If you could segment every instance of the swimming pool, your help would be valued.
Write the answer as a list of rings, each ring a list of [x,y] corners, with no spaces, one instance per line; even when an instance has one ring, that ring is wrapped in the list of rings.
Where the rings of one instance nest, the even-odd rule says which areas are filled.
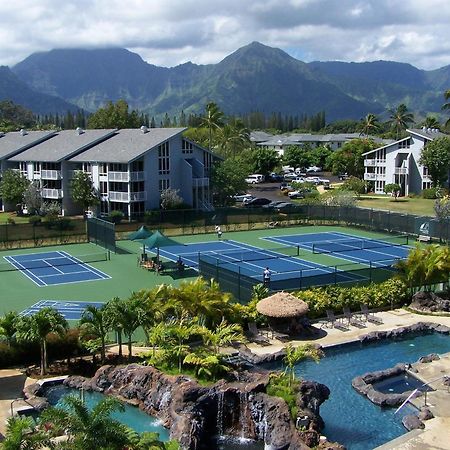
[[[125,410],[122,412],[115,412],[110,416],[119,421],[139,433],[146,432],[158,432],[160,441],[169,441],[169,431],[161,425],[159,421],[133,405],[124,404]],[[80,395],[80,390],[69,388],[61,384],[57,384],[49,387],[44,394],[52,406],[62,407],[62,398],[67,395]],[[91,408],[104,398],[104,394],[96,392],[84,391],[84,397],[86,405]]]
[[[412,409],[403,408],[399,414],[394,415],[395,408],[381,408],[373,404],[365,397],[358,394],[352,387],[351,382],[354,377],[365,373],[389,368],[400,362],[411,363],[416,362],[421,356],[431,353],[445,353],[450,351],[450,337],[439,333],[433,333],[425,335],[396,340],[388,340],[364,345],[356,343],[325,349],[325,357],[317,364],[311,361],[306,361],[299,364],[296,371],[297,376],[306,379],[320,382],[328,386],[331,392],[330,397],[320,408],[320,413],[326,424],[323,434],[333,441],[337,441],[343,444],[350,450],[365,450],[372,449],[389,441],[406,432],[401,422],[403,416],[410,413]]]

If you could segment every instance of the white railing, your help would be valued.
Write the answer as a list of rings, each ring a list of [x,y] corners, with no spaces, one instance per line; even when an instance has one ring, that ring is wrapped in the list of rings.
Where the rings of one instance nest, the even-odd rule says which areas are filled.
[[[395,167],[394,172],[396,174],[403,175],[407,175],[409,173],[409,169],[408,168],[400,167]]]
[[[108,179],[109,181],[120,182],[129,182],[129,173],[127,172],[108,172]]]
[[[57,180],[61,179],[61,171],[59,170],[41,170],[41,179],[53,180]]]
[[[386,159],[365,159],[364,162],[364,166],[367,167],[373,167],[386,164]]]
[[[130,172],[130,180],[133,181],[144,181],[145,177],[145,173],[142,171],[137,171],[133,172]]]
[[[202,187],[208,187],[209,185],[209,178],[203,177],[205,178],[193,178],[193,187],[197,187],[195,188]]]
[[[128,192],[122,192],[110,191],[109,194],[109,200],[112,201],[120,202],[124,202],[128,203],[130,201],[130,197]]]
[[[365,173],[364,176],[364,180],[384,180],[386,179],[386,175],[385,174],[369,173]]]
[[[63,198],[63,193],[62,189],[55,189],[43,188],[42,190],[42,194],[41,194],[43,198],[59,199]]]
[[[131,192],[130,194],[131,202],[140,201],[145,201],[146,199],[146,192],[144,191],[140,191],[142,192]]]

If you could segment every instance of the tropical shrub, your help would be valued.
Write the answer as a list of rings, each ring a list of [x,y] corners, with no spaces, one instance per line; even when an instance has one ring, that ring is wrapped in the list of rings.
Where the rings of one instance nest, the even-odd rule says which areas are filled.
[[[344,181],[340,187],[340,190],[348,191],[352,191],[358,194],[362,194],[366,193],[368,186],[368,182],[357,177],[351,176],[351,177]]]
[[[116,224],[118,224],[122,221],[124,217],[124,213],[122,211],[114,210],[112,211],[111,211],[108,217],[108,220]]]
[[[437,189],[435,188],[430,188],[428,189],[424,189],[422,192],[422,198],[427,199],[436,199],[437,197]]]

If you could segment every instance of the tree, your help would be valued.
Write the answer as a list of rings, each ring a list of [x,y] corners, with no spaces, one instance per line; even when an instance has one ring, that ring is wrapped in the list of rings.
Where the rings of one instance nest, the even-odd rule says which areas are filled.
[[[118,346],[119,348],[119,358],[122,358],[122,337],[123,327],[120,319],[122,312],[122,301],[119,297],[115,297],[105,304],[106,314],[109,322],[108,324],[110,328],[116,332]]]
[[[12,311],[7,313],[2,317],[0,319],[0,335],[5,337],[8,345],[10,347],[13,340],[14,336],[17,331],[17,327],[19,319],[18,312]]]
[[[296,168],[306,168],[312,165],[313,158],[313,154],[308,146],[301,146],[290,145],[285,148],[283,158],[283,164]]]
[[[28,213],[34,215],[39,213],[41,209],[43,201],[42,199],[41,190],[39,183],[39,181],[32,181],[28,186],[23,195],[23,200],[27,207]]]
[[[247,160],[248,165],[251,167],[251,173],[256,173],[261,174],[266,176],[271,172],[278,166],[280,165],[280,157],[277,151],[272,149],[260,148],[255,148],[243,154],[244,159]]]
[[[442,186],[447,181],[450,164],[450,138],[446,137],[441,137],[429,142],[422,149],[419,161],[420,164],[428,168],[429,175],[432,181],[434,187]]]
[[[449,89],[444,93],[444,97],[446,101],[442,107],[442,110],[450,110],[450,101],[447,100],[450,100],[450,89]],[[445,127],[446,125],[446,127],[450,125],[450,117],[446,122]]]
[[[120,98],[115,104],[110,101],[102,108],[98,109],[95,113],[90,116],[88,120],[88,128],[93,129],[115,128],[119,129],[130,128],[138,128],[142,125],[139,113],[135,110],[131,111],[131,114],[128,110],[128,105],[126,101]]]
[[[229,324],[223,319],[220,324],[212,330],[204,327],[202,331],[202,337],[206,345],[210,345],[215,355],[219,355],[221,347],[232,344],[234,342],[242,342],[245,340],[242,329],[240,325],[235,323],[233,324]]]
[[[139,304],[139,300],[132,296],[128,299],[121,302],[116,305],[116,315],[115,319],[120,326],[123,333],[127,339],[128,351],[128,356],[131,361],[132,357],[132,340],[133,334],[140,325],[139,320],[138,310]]]
[[[391,126],[396,132],[396,138],[399,139],[402,133],[408,126],[414,122],[414,118],[413,114],[409,112],[405,104],[401,104],[395,109],[389,110],[390,118],[389,122]]]
[[[29,316],[22,316],[19,320],[17,328],[18,328],[17,336],[19,340],[34,342],[38,342],[40,346],[40,358],[41,376],[45,375],[47,371],[47,338],[50,333],[64,334],[68,328],[67,320],[57,311],[55,309],[46,307],[34,314]]]
[[[9,100],[0,101],[0,128],[4,129],[4,131],[11,131],[16,130],[19,128],[26,128],[33,127],[36,122],[32,111],[25,108],[20,105],[18,105]]]
[[[209,132],[209,143],[208,147],[210,151],[212,148],[212,140],[213,130],[219,130],[223,125],[223,120],[224,114],[219,108],[217,104],[213,102],[208,102],[205,107],[205,114],[201,120],[201,126],[207,128]]]
[[[449,196],[445,196],[441,198],[437,198],[434,205],[434,209],[436,217],[439,221],[443,221],[449,219],[450,217],[450,198]]]
[[[19,171],[10,169],[4,171],[0,183],[0,196],[4,202],[9,202],[14,204],[15,206],[22,203],[25,191],[26,191],[30,183],[28,179]]]
[[[84,211],[88,210],[90,206],[94,205],[99,203],[99,196],[97,191],[93,185],[92,179],[89,173],[81,171],[76,171],[71,181],[71,193],[73,201],[78,204],[82,206]]]
[[[100,340],[101,362],[104,363],[105,359],[105,351],[107,334],[110,328],[110,322],[108,316],[108,311],[106,307],[97,308],[92,305],[88,305],[82,315],[80,322],[80,327],[81,337],[89,339],[95,338]]]
[[[211,173],[211,182],[213,193],[214,202],[220,206],[226,205],[232,201],[232,196],[239,193],[246,192],[247,186],[245,179],[251,171],[248,163],[243,161],[241,157],[231,157],[223,161],[216,162],[212,168]]]
[[[64,431],[69,437],[68,438],[71,448],[80,449],[98,449],[121,450],[127,447],[130,443],[130,439],[131,435],[128,427],[117,420],[111,419],[111,414],[116,411],[123,411],[124,407],[117,398],[110,397],[106,397],[102,400],[90,410],[81,399],[73,395],[69,395],[62,400],[62,407],[50,407],[42,413],[41,421],[51,423],[58,430]]]
[[[290,344],[285,348],[286,355],[283,359],[284,364],[286,365],[285,374],[288,375],[289,382],[289,386],[291,386],[295,379],[295,367],[299,362],[309,358],[314,360],[314,361],[318,362],[323,355],[323,351],[316,347],[312,344],[305,344],[295,348]]]
[[[375,133],[379,130],[380,126],[379,121],[376,115],[370,113],[365,116],[365,117],[361,122],[360,126],[361,130],[360,135],[364,135],[364,136],[368,137],[370,134]]]
[[[160,196],[160,200],[161,208],[165,210],[171,209],[175,209],[183,204],[183,199],[179,195],[179,189],[168,188],[161,191]]]
[[[14,416],[7,419],[6,432],[5,439],[0,444],[0,448],[3,450],[38,450],[46,448],[53,448],[48,434],[35,429],[35,423],[31,417]]]
[[[250,132],[249,130],[240,119],[233,119],[218,132],[218,146],[220,154],[224,156],[235,156],[251,145],[250,136]]]
[[[399,184],[395,183],[387,183],[384,188],[384,192],[387,194],[391,194],[394,198],[395,202],[396,201],[401,191],[401,187]]]
[[[422,126],[426,127],[427,128],[435,128],[439,129],[440,128],[440,124],[436,117],[432,116],[427,116],[425,120],[422,122]]]

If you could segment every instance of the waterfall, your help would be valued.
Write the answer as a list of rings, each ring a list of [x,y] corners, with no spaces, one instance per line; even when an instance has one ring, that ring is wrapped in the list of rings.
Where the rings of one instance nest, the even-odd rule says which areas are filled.
[[[217,395],[217,409],[216,426],[218,438],[219,440],[223,438],[224,434],[223,414],[224,408],[224,392],[220,391]]]
[[[267,427],[267,420],[265,412],[262,404],[254,402],[250,402],[248,405],[251,415],[253,421],[255,426],[255,434],[257,438],[261,440],[265,440],[265,438]]]
[[[251,432],[249,421],[252,420],[251,413],[249,407],[249,401],[248,393],[244,391],[239,392],[240,408],[240,423],[241,429],[240,442],[250,440],[249,436]]]

